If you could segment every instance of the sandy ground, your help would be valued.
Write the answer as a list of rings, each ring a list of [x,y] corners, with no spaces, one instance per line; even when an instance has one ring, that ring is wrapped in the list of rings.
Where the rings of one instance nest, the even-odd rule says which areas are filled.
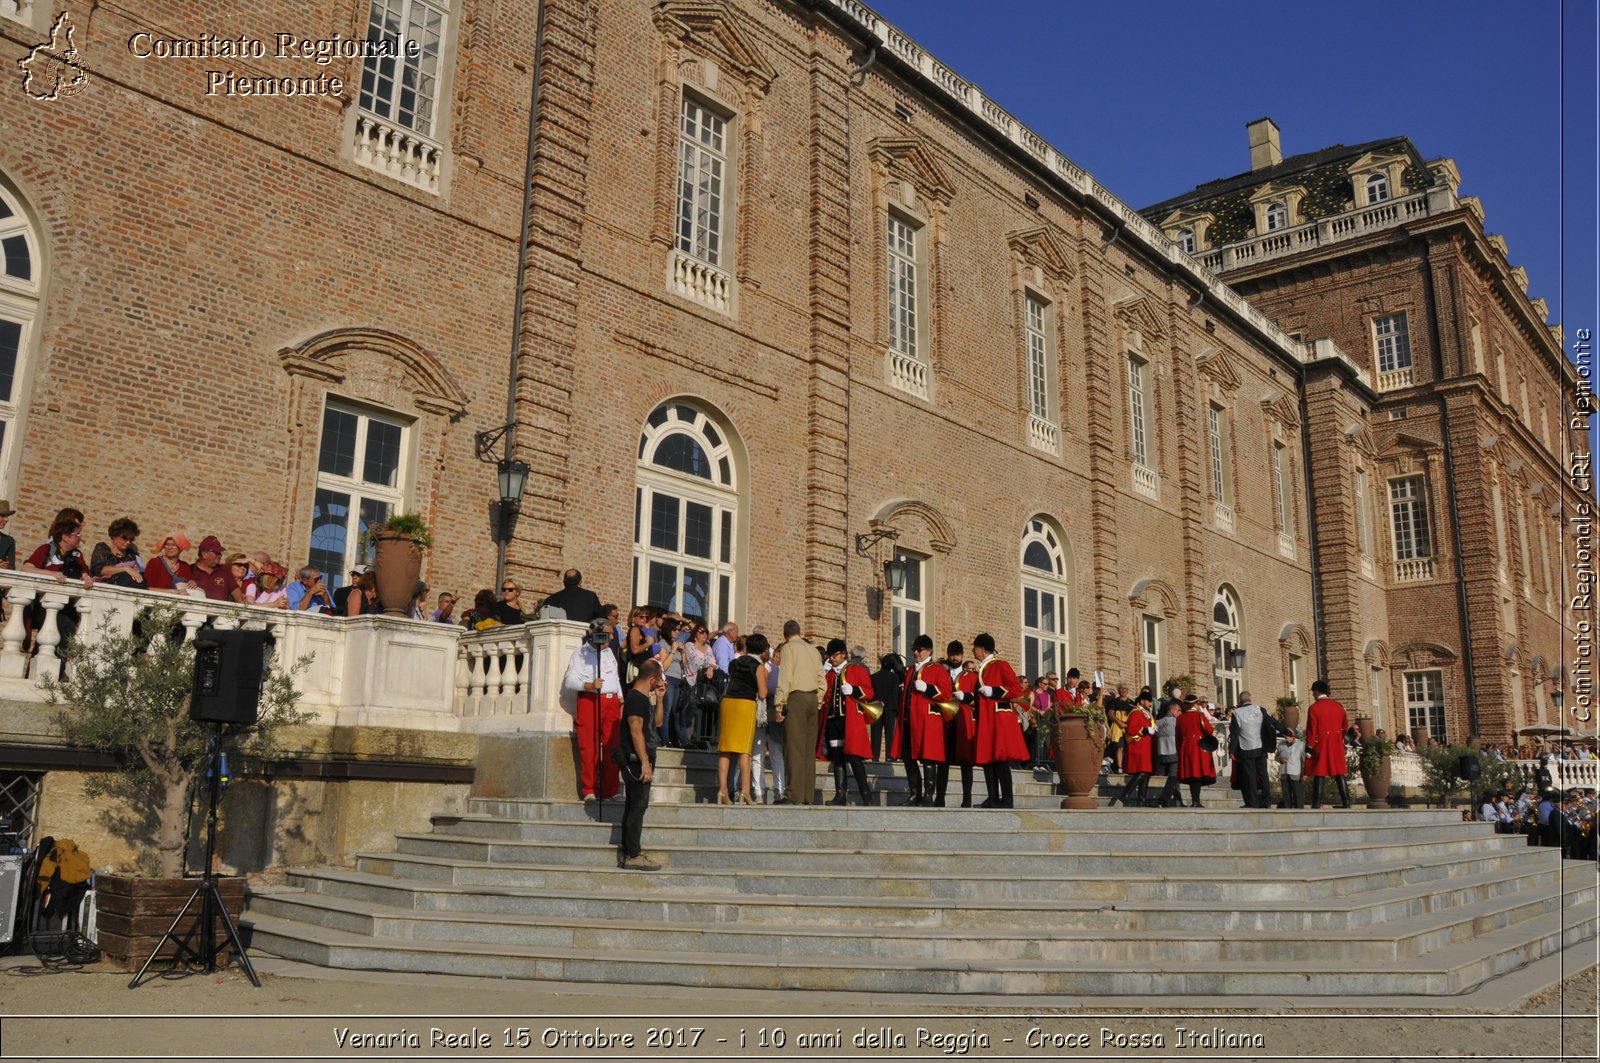
[[[156,978],[130,991],[127,975],[104,967],[46,967],[31,956],[0,960],[0,1059],[566,1059],[707,1058],[851,1060],[880,1058],[1352,1060],[1465,1058],[1479,1060],[1596,1060],[1597,984],[1592,942],[1449,1001],[1334,1000],[1298,1011],[1272,998],[1230,999],[1222,1009],[1204,1001],[1074,1000],[1018,1000],[700,990],[670,985],[670,969],[659,986],[573,985],[385,973],[337,972],[256,956],[263,987],[255,989],[237,969]]]

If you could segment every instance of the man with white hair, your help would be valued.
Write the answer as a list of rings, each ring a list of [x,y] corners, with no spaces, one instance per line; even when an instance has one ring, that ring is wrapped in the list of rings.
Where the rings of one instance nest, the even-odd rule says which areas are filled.
[[[727,672],[729,665],[737,652],[736,644],[739,636],[739,630],[737,624],[731,621],[726,623],[721,634],[712,644],[712,651],[719,670]]]
[[[1238,759],[1240,790],[1247,808],[1270,808],[1268,786],[1267,741],[1276,736],[1276,730],[1260,706],[1254,704],[1250,692],[1244,691],[1239,694],[1239,703],[1232,712],[1229,725],[1230,754]]]

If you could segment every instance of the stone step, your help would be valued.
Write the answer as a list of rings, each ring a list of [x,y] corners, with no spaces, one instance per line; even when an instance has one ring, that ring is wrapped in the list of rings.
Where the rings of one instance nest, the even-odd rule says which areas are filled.
[[[1564,909],[1520,920],[1421,957],[1358,964],[1339,971],[1316,959],[1188,959],[1163,955],[1144,959],[1106,959],[1102,951],[1107,942],[1098,938],[1080,941],[1065,960],[1026,958],[941,959],[858,956],[845,963],[830,955],[733,954],[666,949],[616,951],[490,941],[465,947],[451,942],[395,941],[263,914],[246,916],[254,947],[287,958],[336,967],[591,982],[658,983],[667,970],[674,984],[695,986],[912,993],[1159,995],[1283,995],[1290,985],[1297,996],[1450,994],[1594,936],[1595,916],[1575,919]]]
[[[849,927],[794,924],[788,926],[688,922],[656,918],[648,901],[628,917],[601,919],[543,915],[519,916],[398,910],[362,900],[314,894],[265,896],[251,911],[382,939],[584,949],[609,955],[649,950],[778,956],[826,956],[848,961],[879,957],[939,961],[1035,960],[1072,963],[1092,942],[1099,960],[1131,963],[1162,955],[1184,962],[1249,962],[1279,958],[1347,965],[1406,960],[1440,948],[1460,936],[1497,930],[1564,908],[1592,907],[1597,890],[1593,884],[1530,890],[1513,899],[1488,898],[1457,909],[1408,917],[1383,927],[1336,932],[1235,929],[1223,936],[1207,930],[1121,928],[1109,936],[1103,928],[1080,929],[1055,925],[1044,911],[981,929],[904,926]]]
[[[1216,862],[1188,862],[1160,872],[1132,877],[1117,867],[1067,876],[991,868],[961,875],[924,871],[899,875],[866,872],[685,869],[669,868],[647,873],[617,870],[612,861],[587,867],[565,864],[464,864],[449,858],[400,854],[362,855],[357,859],[357,871],[387,876],[404,883],[452,884],[471,889],[506,890],[570,889],[597,892],[641,888],[659,891],[663,898],[684,893],[716,893],[736,899],[792,895],[874,900],[886,896],[920,900],[935,906],[977,899],[1019,907],[1075,901],[1201,902],[1235,906],[1310,906],[1325,900],[1420,882],[1442,883],[1471,876],[1522,869],[1537,871],[1560,866],[1558,851],[1523,847],[1465,857],[1450,855],[1419,859],[1408,851],[1392,854],[1387,864],[1375,858],[1363,864],[1291,876],[1234,872],[1219,878]]]
[[[725,892],[684,893],[631,889],[624,880],[602,893],[559,888],[485,890],[438,883],[422,883],[343,869],[306,869],[292,873],[289,881],[305,893],[369,902],[389,909],[607,920],[640,918],[645,911],[666,922],[855,927],[902,926],[969,930],[1012,923],[1032,912],[1048,912],[1047,926],[1066,930],[1165,929],[1225,933],[1237,930],[1278,932],[1339,931],[1368,927],[1559,885],[1557,869],[1548,865],[1544,871],[1500,870],[1450,880],[1443,888],[1431,878],[1329,899],[1312,908],[1270,903],[1238,906],[1209,901],[1087,900],[1055,899],[1022,907],[983,896],[931,905],[923,898],[729,894]]]
[[[993,869],[996,853],[903,847],[885,850],[818,845],[800,849],[782,845],[741,844],[725,830],[716,837],[717,844],[694,843],[682,838],[648,838],[647,847],[653,859],[671,868],[786,871],[853,871],[883,875],[904,874],[957,875]],[[1313,842],[1263,851],[1228,852],[1225,867],[1226,873],[1291,874],[1401,856],[1463,855],[1508,848],[1526,849],[1522,838],[1485,833],[1468,836],[1363,843],[1357,848],[1335,848]],[[483,839],[404,833],[395,835],[398,854],[426,855],[469,863],[537,863],[553,865],[602,866],[614,860],[615,846],[601,833],[589,840]],[[1115,867],[1128,874],[1160,873],[1186,863],[1218,869],[1219,854],[1211,849],[1158,851],[1129,848],[1113,837],[1101,837],[1078,851],[1005,852],[1008,865],[1025,863],[1030,873],[1069,876],[1097,873]]]
[[[975,823],[946,825],[941,817],[924,817],[913,825],[873,828],[808,825],[803,818],[749,817],[751,822],[704,825],[676,819],[650,826],[648,836],[653,847],[714,846],[736,840],[738,845],[809,850],[822,847],[885,851],[901,848],[978,852],[1090,852],[1112,847],[1126,851],[1255,851],[1316,846],[1349,847],[1385,842],[1422,842],[1494,835],[1489,824],[1454,821],[1441,824],[1348,817],[1331,826],[1294,826],[1244,819],[1207,829],[1174,830],[1143,818],[1103,816],[1079,819],[1072,829],[1035,817],[1013,817],[1014,830],[998,830]],[[583,821],[512,819],[481,815],[438,814],[432,817],[435,836],[448,838],[576,843],[603,839],[614,846],[620,838],[620,825]],[[1161,819],[1171,824],[1170,813]]]

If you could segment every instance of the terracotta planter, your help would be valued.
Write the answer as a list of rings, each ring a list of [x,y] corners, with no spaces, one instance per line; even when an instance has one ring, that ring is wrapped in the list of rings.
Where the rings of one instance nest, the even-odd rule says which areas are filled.
[[[1300,726],[1301,710],[1300,705],[1290,705],[1280,708],[1279,719],[1284,728],[1292,734]]]
[[[1068,796],[1061,801],[1060,808],[1078,810],[1094,809],[1098,805],[1092,793],[1098,782],[1104,747],[1090,736],[1086,719],[1068,713],[1057,720],[1055,731],[1055,757],[1056,769]]]
[[[1358,730],[1359,738],[1364,741],[1374,739],[1376,735],[1375,722],[1371,717],[1357,717],[1355,722]]]
[[[1385,809],[1389,807],[1387,799],[1391,777],[1391,759],[1388,754],[1384,754],[1376,771],[1371,773],[1363,769],[1360,774],[1367,793],[1367,807],[1373,809]]]
[[[100,874],[95,877],[98,941],[104,959],[132,972],[144,963],[201,881],[197,878],[175,878],[157,879]],[[236,928],[245,903],[246,881],[238,877],[218,878],[218,890]],[[194,930],[189,944],[199,946],[198,915],[204,901],[196,900],[177,929],[180,936]],[[219,919],[214,929],[217,943],[227,950],[227,933]],[[176,954],[176,945],[168,941],[159,957],[170,958]]]
[[[375,549],[375,563],[374,567],[378,596],[385,615],[409,616],[421,570],[421,549],[411,537],[379,531],[374,535]]]

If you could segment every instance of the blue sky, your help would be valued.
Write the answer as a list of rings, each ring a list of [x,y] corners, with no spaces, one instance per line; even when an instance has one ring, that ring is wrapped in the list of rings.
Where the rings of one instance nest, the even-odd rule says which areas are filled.
[[[1246,123],[1267,115],[1280,125],[1284,156],[1397,135],[1409,135],[1425,158],[1453,157],[1462,175],[1461,193],[1482,199],[1488,230],[1506,237],[1512,263],[1528,269],[1530,295],[1544,298],[1568,332],[1596,325],[1596,17],[1594,0],[1457,0],[1445,5],[1346,0],[1318,5],[1240,0],[1204,4],[1174,0],[984,0],[868,0],[879,14],[982,90],[1136,209],[1158,202],[1213,179],[1249,170]]]

